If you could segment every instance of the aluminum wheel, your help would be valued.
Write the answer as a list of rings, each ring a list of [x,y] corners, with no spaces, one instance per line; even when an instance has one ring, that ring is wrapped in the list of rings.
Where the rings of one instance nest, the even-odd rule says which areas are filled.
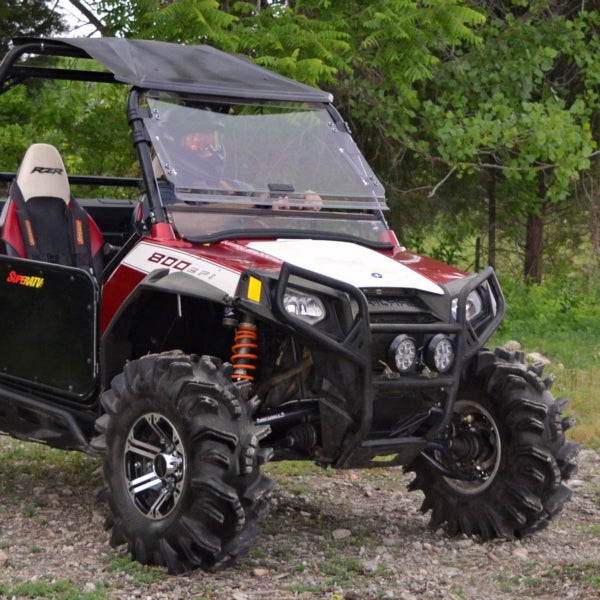
[[[182,440],[175,426],[165,417],[157,413],[148,413],[139,418],[130,429],[124,452],[124,460],[125,474],[129,495],[136,508],[146,517],[156,520],[165,518],[173,511],[181,497],[185,481],[186,461]]]
[[[502,445],[500,435],[494,419],[488,411],[476,402],[468,400],[458,400],[455,405],[454,432],[453,447],[451,451],[459,467],[464,471],[472,474],[474,480],[460,480],[452,478],[445,478],[448,485],[463,494],[477,494],[486,489],[493,481],[500,466]]]

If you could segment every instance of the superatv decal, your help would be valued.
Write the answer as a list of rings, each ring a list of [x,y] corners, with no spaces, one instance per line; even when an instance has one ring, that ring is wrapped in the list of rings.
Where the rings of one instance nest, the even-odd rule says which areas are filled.
[[[159,268],[167,268],[172,272],[183,272],[194,277],[207,282],[231,295],[234,295],[239,279],[239,273],[216,263],[181,251],[148,243],[142,242],[131,251],[123,261],[123,264],[143,273],[149,273]]]
[[[43,286],[45,281],[43,277],[23,275],[18,274],[16,271],[10,271],[6,280],[8,283],[20,285],[28,287],[39,288]]]

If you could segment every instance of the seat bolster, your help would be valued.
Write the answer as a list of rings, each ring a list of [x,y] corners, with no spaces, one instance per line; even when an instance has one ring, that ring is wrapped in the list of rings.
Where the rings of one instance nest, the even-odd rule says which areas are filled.
[[[98,226],[91,216],[88,214],[88,224],[90,236],[91,253],[94,257],[97,253],[102,251],[104,244],[104,240],[103,235],[100,230]]]
[[[104,238],[98,226],[91,216],[88,214],[88,227],[90,239],[92,266],[94,273],[98,280],[100,280],[104,266],[104,256],[103,252],[104,244]]]
[[[15,203],[8,199],[8,204],[1,236],[6,246],[7,254],[24,258],[26,257],[26,251],[19,221],[17,214],[17,209]]]

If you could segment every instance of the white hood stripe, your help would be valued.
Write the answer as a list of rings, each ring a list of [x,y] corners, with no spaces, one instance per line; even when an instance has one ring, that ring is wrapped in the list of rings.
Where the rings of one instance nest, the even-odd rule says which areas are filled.
[[[299,267],[346,282],[358,288],[409,288],[442,295],[443,291],[438,285],[402,264],[369,248],[346,242],[310,240],[279,240],[254,242],[248,243],[249,247]]]

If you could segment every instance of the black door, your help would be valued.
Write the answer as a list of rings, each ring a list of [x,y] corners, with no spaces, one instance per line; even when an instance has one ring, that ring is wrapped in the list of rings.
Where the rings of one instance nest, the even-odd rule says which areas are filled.
[[[96,383],[96,365],[98,286],[92,275],[82,269],[38,262],[29,260],[0,256],[0,378],[22,384],[26,382],[55,394],[65,395],[84,401],[94,390]]]

